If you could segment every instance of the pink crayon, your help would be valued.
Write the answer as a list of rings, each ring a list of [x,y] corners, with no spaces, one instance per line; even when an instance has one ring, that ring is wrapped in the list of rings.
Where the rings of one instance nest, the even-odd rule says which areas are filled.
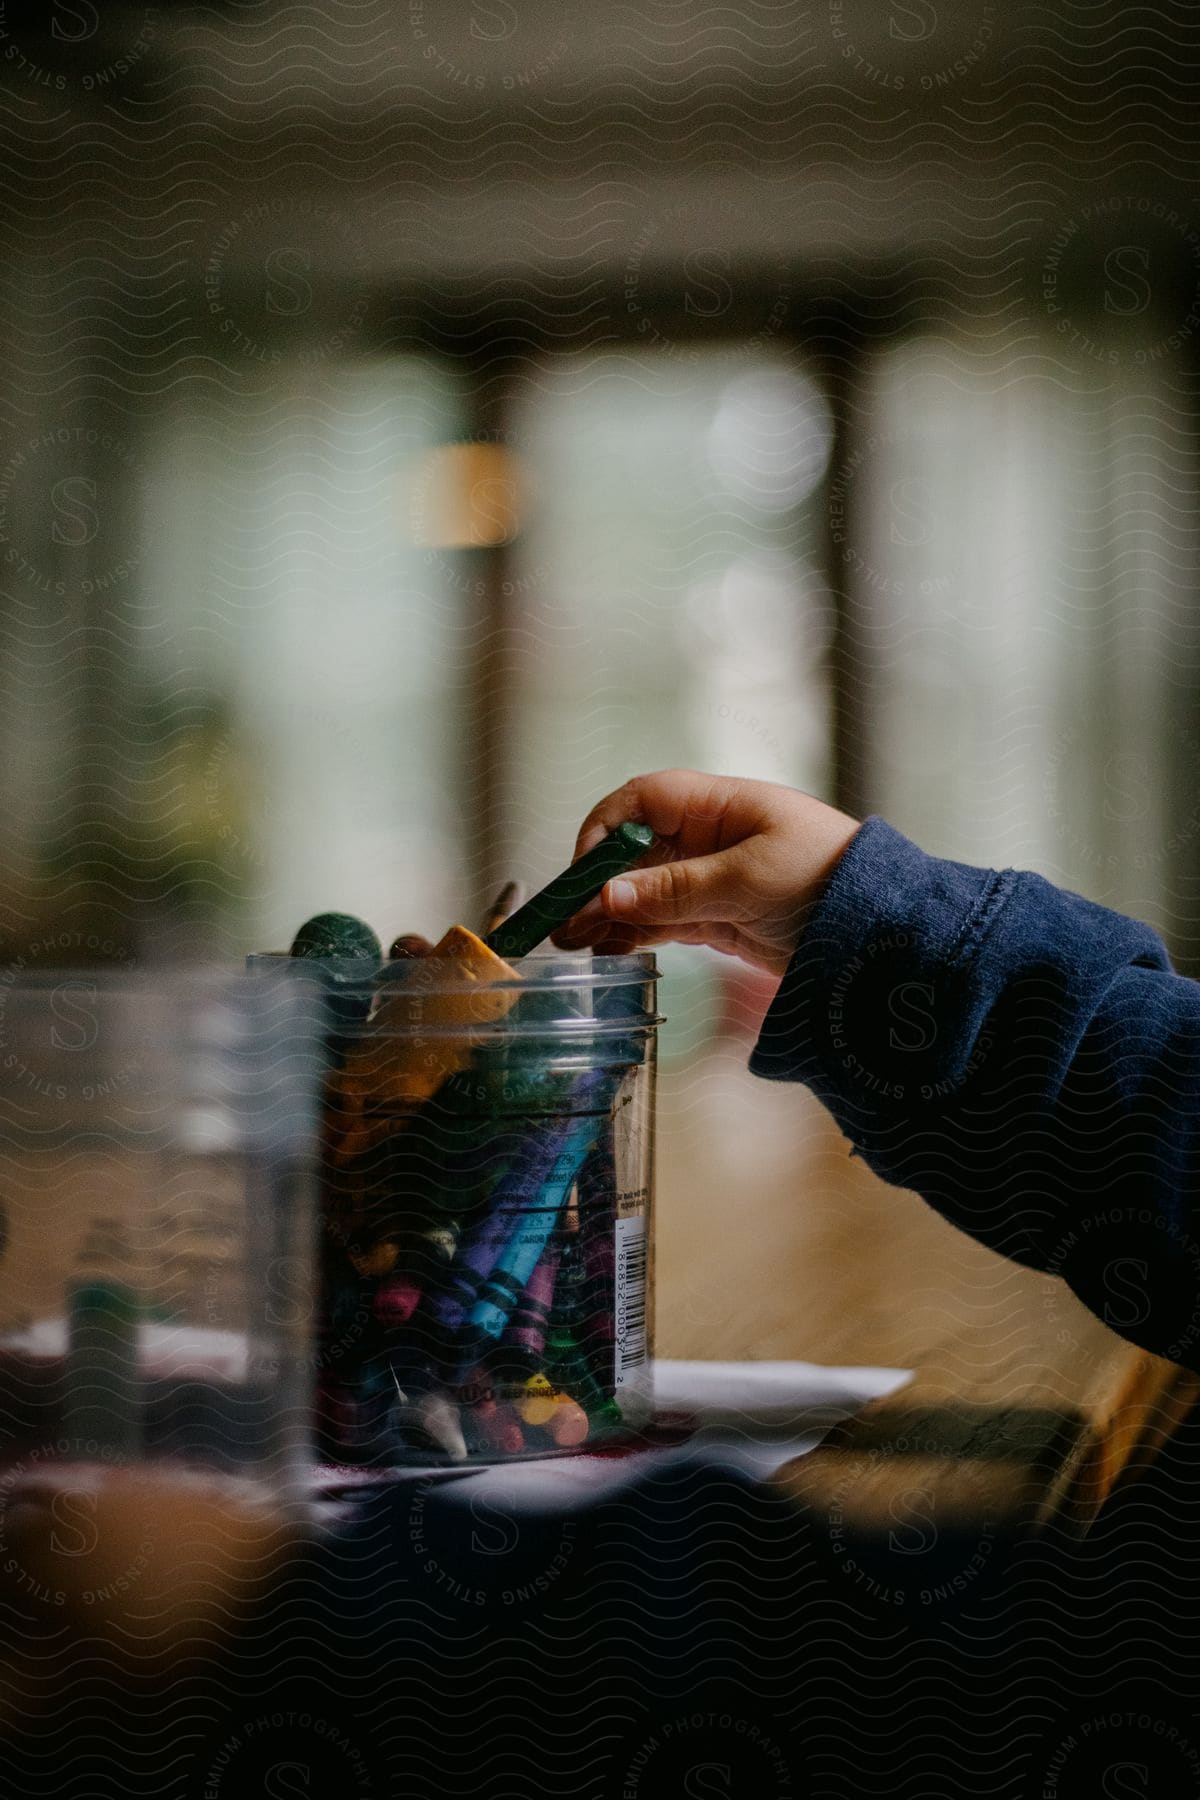
[[[555,1413],[546,1426],[546,1430],[559,1448],[576,1448],[587,1440],[590,1428],[590,1422],[584,1408],[565,1394],[559,1393],[555,1396],[557,1404]]]
[[[539,1361],[545,1349],[546,1332],[561,1258],[561,1244],[552,1241],[542,1254],[513,1312],[503,1340],[506,1345],[519,1350]]]
[[[407,1324],[416,1310],[422,1297],[422,1290],[419,1284],[409,1276],[397,1275],[383,1280],[375,1291],[371,1308],[378,1323],[386,1328],[394,1328]]]

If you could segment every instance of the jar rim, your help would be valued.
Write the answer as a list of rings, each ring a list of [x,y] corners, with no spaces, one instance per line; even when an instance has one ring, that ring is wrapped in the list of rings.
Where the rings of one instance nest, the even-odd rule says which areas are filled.
[[[510,1015],[491,1021],[431,1025],[421,1022],[407,1028],[381,1026],[377,1017],[361,1025],[345,1027],[341,1035],[350,1038],[363,1036],[379,1042],[399,1042],[450,1040],[482,1044],[493,1038],[504,1041],[521,1040],[568,1046],[576,1039],[588,1041],[608,1037],[625,1039],[647,1034],[665,1020],[665,1015],[654,1012],[641,1012],[616,1019],[579,1015],[536,1021],[513,1021]]]
[[[386,988],[410,989],[413,995],[490,991],[539,992],[644,985],[656,982],[660,974],[653,950],[646,950],[616,955],[564,952],[507,959],[517,978],[486,983],[459,974],[459,965],[450,959],[431,957],[378,963],[365,959],[331,958],[295,958],[283,951],[250,953],[245,960],[248,973],[273,973],[283,968],[300,976],[325,976],[340,988],[375,990]]]

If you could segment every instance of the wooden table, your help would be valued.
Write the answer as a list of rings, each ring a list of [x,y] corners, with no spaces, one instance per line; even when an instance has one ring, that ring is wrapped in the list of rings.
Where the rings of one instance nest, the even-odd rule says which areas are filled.
[[[982,1514],[1007,1523],[1086,1525],[1120,1476],[1149,1458],[1200,1395],[1200,1378],[1131,1346],[1087,1312],[1060,1281],[1012,1264],[951,1228],[915,1195],[885,1186],[855,1157],[823,1108],[802,1087],[758,1081],[745,1067],[749,1046],[727,1041],[720,1050],[661,1073],[658,1158],[657,1335],[661,1355],[709,1358],[796,1358],[825,1364],[878,1364],[914,1370],[913,1381],[833,1433],[827,1444],[781,1477],[795,1496],[826,1512],[847,1505],[864,1521],[894,1517],[898,1495],[930,1495],[943,1517]],[[10,1329],[22,1314],[59,1310],[66,1271],[100,1273],[152,1247],[159,1278],[187,1316],[235,1325],[244,1305],[244,1265],[236,1253],[237,1180],[229,1174],[224,1223],[213,1203],[215,1166],[206,1168],[204,1218],[191,1218],[186,1170],[170,1181],[153,1159],[106,1156],[66,1165],[41,1157],[8,1164],[7,1240],[0,1288]]]
[[[879,1364],[913,1369],[913,1381],[833,1432],[826,1445],[779,1475],[790,1494],[822,1514],[849,1511],[864,1530],[919,1513],[923,1496],[942,1520],[989,1518],[1000,1530],[1058,1523],[1083,1530],[1120,1477],[1145,1464],[1200,1396],[1200,1377],[1132,1346],[1085,1310],[1061,1281],[1012,1264],[953,1229],[916,1196],[884,1185],[855,1157],[823,1108],[802,1088],[758,1081],[745,1070],[746,1049],[733,1047],[684,1068],[663,1071],[660,1106],[657,1344],[661,1355],[801,1359],[830,1364]]]

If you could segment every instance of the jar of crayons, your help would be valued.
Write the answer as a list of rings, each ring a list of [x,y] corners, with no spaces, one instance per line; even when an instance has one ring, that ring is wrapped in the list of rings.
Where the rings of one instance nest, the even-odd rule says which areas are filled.
[[[652,955],[597,956],[557,952],[517,957],[484,972],[449,953],[386,961],[311,957],[291,967],[324,992],[328,1021],[321,1150],[320,1314],[314,1349],[317,1447],[323,1461],[369,1465],[525,1458],[585,1449],[646,1424],[651,1408],[651,1237],[657,969]],[[251,956],[250,968],[283,960]]]

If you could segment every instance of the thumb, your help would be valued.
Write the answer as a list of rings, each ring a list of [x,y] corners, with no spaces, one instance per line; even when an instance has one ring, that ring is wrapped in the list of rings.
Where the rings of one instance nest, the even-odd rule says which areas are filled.
[[[712,920],[729,917],[732,873],[724,852],[637,869],[607,882],[601,897],[604,913],[611,918],[646,925],[668,925],[697,920]]]

